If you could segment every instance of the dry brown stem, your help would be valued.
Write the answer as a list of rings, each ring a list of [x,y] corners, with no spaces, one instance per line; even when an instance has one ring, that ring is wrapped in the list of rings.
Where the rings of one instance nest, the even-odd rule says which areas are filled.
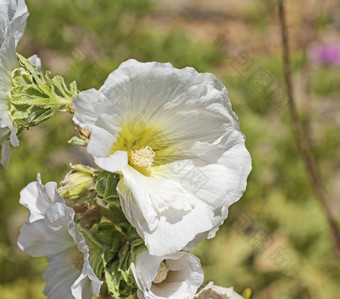
[[[291,70],[289,45],[284,3],[285,0],[278,0],[279,14],[279,18],[281,30],[283,53],[284,72],[286,84],[289,110],[292,124],[292,127],[296,143],[303,160],[307,173],[311,181],[315,195],[320,202],[325,212],[329,225],[334,245],[338,258],[340,258],[340,234],[336,220],[329,206],[327,196],[316,168],[316,163],[311,154],[310,149],[299,118],[294,98]]]

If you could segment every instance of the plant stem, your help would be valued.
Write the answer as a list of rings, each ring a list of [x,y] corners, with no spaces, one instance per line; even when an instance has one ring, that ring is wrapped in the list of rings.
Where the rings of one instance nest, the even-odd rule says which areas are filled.
[[[284,4],[284,0],[278,0],[279,15],[283,52],[284,73],[285,77],[287,92],[289,109],[292,125],[292,127],[296,143],[301,155],[307,172],[312,184],[315,195],[320,202],[325,212],[331,232],[334,245],[338,258],[340,258],[340,234],[336,220],[328,204],[327,196],[316,168],[316,163],[311,155],[309,146],[302,128],[297,111],[294,98],[290,60],[290,55],[288,41],[288,37]]]

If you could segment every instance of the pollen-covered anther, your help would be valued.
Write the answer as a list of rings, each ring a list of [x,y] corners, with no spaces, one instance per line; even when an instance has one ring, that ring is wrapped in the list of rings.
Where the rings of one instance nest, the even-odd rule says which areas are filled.
[[[129,155],[129,164],[133,166],[143,167],[144,168],[151,167],[154,161],[155,153],[150,146],[146,146],[146,147],[131,151]]]

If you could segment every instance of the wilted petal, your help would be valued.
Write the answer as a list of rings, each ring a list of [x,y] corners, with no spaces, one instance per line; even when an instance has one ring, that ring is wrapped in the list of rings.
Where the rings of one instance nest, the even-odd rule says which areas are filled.
[[[41,219],[30,223],[28,223],[23,226],[20,232],[18,243],[19,248],[34,257],[42,256],[51,255],[55,254],[64,250],[71,246],[73,242],[70,236],[66,235],[64,230],[58,231],[52,229],[46,224],[45,219]]]

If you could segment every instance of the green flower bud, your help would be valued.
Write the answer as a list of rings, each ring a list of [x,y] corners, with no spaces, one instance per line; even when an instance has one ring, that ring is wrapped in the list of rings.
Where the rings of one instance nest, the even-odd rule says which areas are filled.
[[[39,71],[37,67],[21,55],[17,54],[20,68],[13,70],[11,75],[11,79],[13,86],[10,91],[10,95],[9,99],[10,103],[10,117],[12,121],[17,128],[22,128],[34,126],[54,115],[57,110],[68,109],[71,111],[72,99],[76,96],[77,92],[76,82],[74,82],[68,87],[65,83],[63,77],[57,76],[51,79],[48,74],[44,75]]]
[[[69,199],[76,199],[87,193],[89,189],[93,186],[94,182],[94,178],[96,173],[96,170],[90,167],[79,164],[74,165],[69,165],[72,169],[65,177],[63,181],[59,184],[61,185],[58,191],[62,197]]]

